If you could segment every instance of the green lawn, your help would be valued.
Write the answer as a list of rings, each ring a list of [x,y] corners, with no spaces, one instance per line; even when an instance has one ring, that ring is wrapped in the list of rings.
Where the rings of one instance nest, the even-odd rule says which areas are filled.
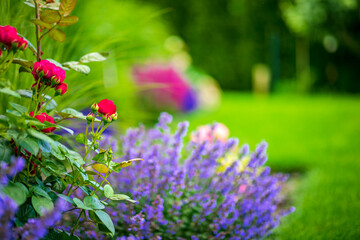
[[[198,125],[217,121],[226,124],[229,128],[232,136],[239,138],[240,143],[249,143],[252,149],[263,139],[269,143],[269,159],[267,164],[277,171],[302,171],[303,173],[299,186],[292,197],[296,212],[284,218],[274,237],[278,239],[360,239],[360,97],[338,96],[309,96],[277,95],[266,97],[235,93],[225,93],[220,108],[212,112],[199,112],[181,117],[175,120],[189,119],[192,130]]]

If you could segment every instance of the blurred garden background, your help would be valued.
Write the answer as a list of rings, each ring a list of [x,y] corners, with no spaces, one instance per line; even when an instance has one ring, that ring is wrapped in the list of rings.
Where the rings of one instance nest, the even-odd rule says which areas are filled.
[[[118,107],[119,118],[117,132],[141,122],[147,124],[153,123],[161,110],[173,113],[176,121],[189,120],[191,130],[206,123],[221,122],[228,126],[231,136],[239,138],[240,143],[249,143],[252,149],[263,139],[269,143],[269,159],[267,164],[275,171],[291,173],[289,199],[297,210],[283,219],[282,223],[271,238],[280,239],[360,239],[360,79],[360,2],[355,0],[312,0],[198,0],[194,1],[158,0],[88,0],[78,2],[74,14],[80,18],[79,23],[64,30],[69,38],[61,45],[48,41],[46,52],[61,62],[73,61],[90,52],[109,52],[109,58],[105,63],[90,63],[91,71],[87,76],[75,72],[67,78],[70,93],[57,103],[63,107],[71,107],[85,110],[95,101],[105,98],[112,99]],[[13,25],[26,37],[33,28],[33,24],[27,20],[33,12],[19,0],[2,0],[0,7],[0,25]],[[21,76],[16,88],[25,88],[32,80],[31,76],[21,73],[15,67],[9,74]],[[2,112],[6,106],[5,96],[0,95]]]

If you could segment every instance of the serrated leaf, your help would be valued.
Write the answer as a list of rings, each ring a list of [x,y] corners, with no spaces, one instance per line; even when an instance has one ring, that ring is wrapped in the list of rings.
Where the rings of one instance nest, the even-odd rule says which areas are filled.
[[[58,22],[60,19],[60,15],[58,11],[52,10],[45,10],[40,13],[40,18],[43,22],[51,24]]]
[[[130,166],[132,162],[137,161],[143,161],[143,159],[139,158],[135,158],[137,159],[133,159],[126,161],[124,161],[118,164],[120,165],[117,166],[113,168],[116,169],[120,167],[120,168],[124,168]]]
[[[58,159],[63,160],[65,159],[65,157],[63,153],[60,149],[59,147],[59,143],[55,141],[51,143],[51,149],[52,147],[51,153],[54,157]]]
[[[105,197],[109,198],[114,195],[114,191],[112,187],[110,185],[106,184],[104,187],[104,193]]]
[[[30,61],[23,59],[18,58],[14,58],[12,63],[18,64],[24,67],[32,69],[31,68],[33,67],[34,63],[31,61]]]
[[[20,89],[16,91],[16,92],[22,96],[27,98],[31,98],[33,94],[32,91],[24,89]]]
[[[66,36],[64,32],[62,30],[58,29],[53,29],[49,32],[49,36],[54,40],[60,42],[64,42],[66,38]]]
[[[9,88],[0,88],[0,93],[1,93],[13,96],[18,98],[22,98],[21,97],[18,93],[14,91]]]
[[[80,62],[83,63],[87,63],[97,61],[105,61],[107,58],[109,54],[107,53],[103,53],[93,52],[95,53],[91,53],[87,54],[80,58]]]
[[[26,138],[18,139],[17,142],[20,146],[28,151],[33,154],[36,155],[38,154],[40,146],[39,145],[35,140],[29,137]]]
[[[63,18],[62,18],[60,22],[57,25],[62,27],[69,26],[76,23],[77,21],[78,23],[79,18],[76,16],[67,16]]]
[[[74,131],[69,128],[59,125],[56,125],[56,127],[60,128],[66,131],[72,135],[74,134]]]
[[[34,130],[36,129],[29,128],[27,131],[30,135],[38,139],[40,139],[47,142],[51,143],[55,141],[54,140],[45,134],[41,132]]]
[[[105,207],[100,201],[100,200],[93,196],[86,196],[83,200],[83,202],[85,205],[86,206],[93,209],[97,210],[104,209]]]
[[[59,112],[56,112],[58,115],[64,118],[75,118],[84,119],[85,121],[86,117],[86,116],[82,115],[84,114],[74,109],[70,108],[66,108]]]
[[[76,205],[74,201],[72,201],[74,200],[70,198],[70,197],[63,194],[58,194],[59,197],[70,203],[75,206]]]
[[[128,201],[134,203],[136,203],[136,201],[131,199],[129,196],[122,194],[116,194],[112,195],[109,199],[117,201],[123,200]]]
[[[68,16],[73,10],[74,9],[77,2],[77,0],[62,0],[60,4],[59,10],[60,14],[64,16]]]
[[[76,163],[80,165],[83,165],[84,163],[83,159],[79,153],[75,151],[69,150],[68,149],[68,154],[67,156],[71,161]]]
[[[108,167],[103,164],[94,164],[92,167],[92,168],[100,173],[108,173],[109,170]]]
[[[52,201],[47,198],[42,197],[32,196],[32,197],[31,201],[34,208],[37,213],[41,216],[43,216],[47,211],[51,211],[52,210],[54,206]]]
[[[97,211],[94,211],[97,216],[106,227],[111,233],[113,236],[115,232],[115,228],[113,223],[109,215],[105,212],[100,210],[95,210]]]
[[[43,21],[39,19],[31,19],[30,22],[34,23],[36,25],[46,28],[50,29],[52,26],[52,25]]]
[[[23,106],[12,102],[8,103],[15,109],[19,112],[21,113],[25,113],[27,111],[26,107]]]
[[[90,67],[89,67],[85,65],[79,64],[79,62],[72,61],[70,62],[66,62],[62,64],[65,66],[66,66],[75,71],[88,75],[90,71]]]

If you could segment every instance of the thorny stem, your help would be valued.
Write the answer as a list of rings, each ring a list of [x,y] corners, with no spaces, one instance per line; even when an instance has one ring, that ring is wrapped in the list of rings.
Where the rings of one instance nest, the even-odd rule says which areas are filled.
[[[41,47],[40,30],[40,26],[38,25],[36,25],[36,34],[37,50],[37,61],[40,62],[41,58]],[[37,1],[38,0],[34,0],[35,10],[36,19],[40,19],[39,10],[39,5]]]

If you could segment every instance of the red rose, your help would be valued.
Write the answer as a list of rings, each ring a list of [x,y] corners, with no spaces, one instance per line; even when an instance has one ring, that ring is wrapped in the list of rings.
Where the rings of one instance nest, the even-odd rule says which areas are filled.
[[[106,99],[102,99],[98,104],[98,108],[99,106],[98,112],[105,115],[111,115],[116,113],[116,106],[113,102],[113,101]]]
[[[17,37],[12,43],[13,43],[13,46],[19,49],[23,50],[27,48],[28,42],[21,37]]]
[[[47,83],[45,84],[50,85],[51,81],[55,85],[63,83],[63,82],[65,78],[65,71],[61,68],[52,63],[47,60],[41,60],[40,62],[36,62],[34,63],[34,67],[32,73],[36,81],[37,80],[39,79],[39,75],[43,77],[41,78]]]
[[[62,83],[58,85],[55,90],[56,91],[56,95],[62,95],[66,93],[67,91],[67,85],[66,83]]]
[[[38,120],[42,123],[44,123],[44,121],[54,124],[55,124],[54,119],[50,116],[45,113],[41,113],[41,114],[35,116],[34,118]],[[54,131],[55,131],[56,128],[54,127],[50,127],[48,128],[42,129],[41,131],[45,133],[50,133]],[[31,118],[32,116],[33,118],[34,113],[32,110],[30,113]]]
[[[1,42],[9,47],[11,47],[13,41],[17,39],[17,32],[16,28],[15,28],[11,26],[7,25],[8,26],[0,26],[0,42]]]

